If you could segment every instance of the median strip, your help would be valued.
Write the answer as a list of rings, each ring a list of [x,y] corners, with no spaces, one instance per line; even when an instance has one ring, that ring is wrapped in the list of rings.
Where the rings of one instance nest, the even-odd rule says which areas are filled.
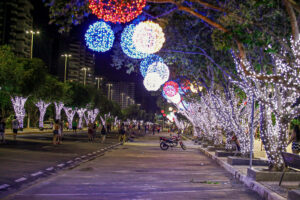
[[[37,176],[43,174],[43,172],[39,171],[40,172],[32,173],[31,176],[35,177],[33,176]]]
[[[0,184],[0,190],[2,190],[10,186],[11,185],[6,184],[2,184],[1,186]]]
[[[24,177],[23,177],[21,178],[17,179],[14,181],[18,183],[26,180],[28,179]]]

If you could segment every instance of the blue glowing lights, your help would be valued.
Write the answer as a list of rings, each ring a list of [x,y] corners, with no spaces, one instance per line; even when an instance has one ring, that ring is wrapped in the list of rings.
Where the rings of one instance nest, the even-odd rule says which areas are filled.
[[[144,53],[143,53],[137,50],[133,42],[132,37],[135,29],[135,25],[134,24],[130,24],[124,29],[121,35],[121,46],[124,53],[128,56],[132,58],[141,59],[146,57],[150,54]]]
[[[89,49],[99,52],[105,52],[111,49],[115,38],[114,33],[110,26],[107,23],[103,22],[97,22],[89,26],[89,28],[86,33],[85,36],[86,43]]]
[[[147,74],[150,73],[155,72],[159,74],[161,78],[163,83],[166,83],[164,82],[168,81],[170,73],[168,66],[162,62],[155,62],[153,63],[148,67]]]
[[[141,62],[140,67],[140,71],[143,77],[145,77],[147,73],[148,69],[149,66],[156,62],[163,62],[163,59],[162,58],[158,56],[153,54],[154,55],[150,55]]]

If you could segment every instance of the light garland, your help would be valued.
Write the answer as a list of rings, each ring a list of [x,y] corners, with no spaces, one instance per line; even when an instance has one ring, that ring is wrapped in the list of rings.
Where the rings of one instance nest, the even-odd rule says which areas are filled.
[[[77,113],[79,117],[78,128],[81,129],[82,129],[82,125],[84,113],[88,110],[85,108],[79,108],[81,109],[77,109]]]
[[[54,102],[56,114],[56,120],[60,120],[61,118],[61,110],[63,109],[64,105],[64,103],[60,102],[56,103],[58,102]]]
[[[151,73],[148,73],[145,78],[143,83],[144,83],[145,88],[149,91],[156,91],[160,88],[163,83],[161,78],[159,74],[155,72]]]
[[[73,108],[67,107],[63,107],[64,110],[67,117],[68,123],[69,124],[68,128],[71,129],[72,129],[72,123],[75,113],[76,115],[76,110],[71,109]]]
[[[86,33],[85,36],[86,43],[89,49],[99,52],[105,52],[111,49],[115,38],[114,33],[110,26],[104,22],[97,22],[89,26],[89,28]]]
[[[42,128],[44,127],[43,121],[44,123],[44,118],[47,108],[51,103],[45,103],[45,102],[41,100],[35,104],[39,109],[40,114],[39,121],[39,127]]]
[[[163,87],[163,90],[166,96],[171,97],[175,96],[178,93],[179,87],[177,83],[173,81],[169,81],[165,83]]]
[[[100,19],[114,23],[124,23],[129,22],[134,19],[139,15],[142,13],[142,9],[144,8],[146,4],[146,0],[128,0],[124,1],[116,0],[89,0],[90,4],[89,3],[89,8],[91,9],[93,14],[94,14]]]
[[[151,21],[146,21],[144,22],[140,22],[135,28],[132,39],[135,46],[138,51],[145,53],[152,54],[158,52],[162,47],[165,41],[165,37],[161,27],[157,24]]]
[[[11,97],[11,102],[12,102],[15,113],[16,116],[19,123],[19,128],[23,128],[23,123],[26,112],[24,106],[27,100],[27,96],[26,98],[17,96],[15,98]]]
[[[97,109],[87,111],[88,115],[88,118],[89,122],[94,123],[98,114],[99,114],[99,109],[95,108]]]
[[[145,77],[147,73],[148,69],[149,66],[156,62],[162,62],[162,63],[164,62],[162,58],[158,56],[153,54],[154,55],[150,55],[143,60],[140,65],[140,71],[143,77]]]
[[[132,58],[141,59],[146,57],[150,55],[146,53],[143,53],[137,50],[134,44],[132,39],[135,27],[135,25],[134,24],[130,24],[124,29],[121,35],[121,47],[124,53],[128,56]]]

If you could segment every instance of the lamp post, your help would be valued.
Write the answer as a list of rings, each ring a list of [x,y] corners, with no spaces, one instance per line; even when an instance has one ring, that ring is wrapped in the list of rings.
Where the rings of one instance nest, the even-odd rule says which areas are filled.
[[[102,83],[103,78],[101,77],[97,77],[95,78],[97,81],[97,87],[98,91],[100,87],[100,80]]]
[[[121,106],[123,110],[124,104],[124,93],[121,93]]]
[[[111,92],[111,88],[113,85],[114,84],[109,84],[111,83],[107,84],[108,88],[108,98],[110,101]]]
[[[128,107],[128,101],[130,98],[128,95],[126,98],[126,107]]]
[[[86,74],[89,69],[88,67],[84,67],[80,70],[84,71],[84,87],[86,84]]]
[[[65,57],[65,67],[64,80],[64,84],[66,81],[67,67],[67,63],[68,59],[69,58],[73,55],[69,54],[64,54],[60,56]]]
[[[39,35],[40,33],[37,29],[37,31],[32,30],[28,30],[27,32],[26,30],[26,34],[31,34],[31,43],[30,56],[31,60],[33,57],[33,45],[34,35]]]

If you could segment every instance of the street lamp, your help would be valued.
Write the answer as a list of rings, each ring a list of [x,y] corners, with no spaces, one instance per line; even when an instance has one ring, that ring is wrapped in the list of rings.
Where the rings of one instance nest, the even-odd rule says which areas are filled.
[[[110,96],[111,91],[111,87],[113,86],[113,84],[109,84],[111,83],[107,84],[108,88],[108,97],[109,101],[110,99],[111,94]]]
[[[126,98],[126,107],[128,107],[128,99],[130,99],[130,97],[128,95]]]
[[[89,68],[88,67],[84,67],[80,70],[84,71],[84,87],[86,84],[86,74],[88,70],[89,72]]]
[[[73,55],[69,54],[64,54],[60,56],[65,57],[65,67],[64,80],[64,84],[66,81],[67,67],[67,62],[68,58],[69,58]]]
[[[26,30],[26,34],[31,34],[31,43],[30,56],[31,60],[33,57],[33,43],[34,35],[39,35],[40,33],[37,29],[37,31],[32,30],[28,30],[27,32]]]
[[[98,91],[100,87],[100,80],[102,83],[103,78],[101,77],[97,77],[95,78],[97,81],[97,87]]]

